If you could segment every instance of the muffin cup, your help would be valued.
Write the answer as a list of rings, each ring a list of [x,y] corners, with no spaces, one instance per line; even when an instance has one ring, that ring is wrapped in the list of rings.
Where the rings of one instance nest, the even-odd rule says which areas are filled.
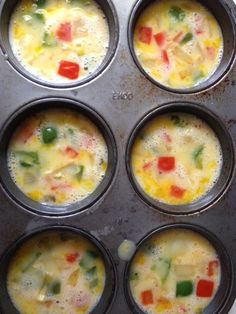
[[[53,83],[45,81],[42,79],[35,76],[25,69],[23,65],[17,59],[12,50],[9,38],[9,27],[11,16],[19,0],[3,0],[0,6],[0,45],[7,61],[24,77],[38,84],[48,87],[62,89],[78,87],[87,83],[94,79],[98,76],[103,73],[108,66],[112,60],[115,54],[118,43],[119,37],[119,27],[117,14],[113,4],[111,0],[95,0],[101,8],[106,16],[109,28],[109,35],[110,37],[108,45],[108,50],[104,59],[101,65],[90,75],[82,80],[69,82],[70,83]]]
[[[133,42],[133,38],[135,27],[139,17],[148,5],[150,5],[154,0],[138,0],[135,4],[132,10],[129,20],[128,31],[128,35],[129,47],[134,61],[139,69],[144,75],[148,79],[157,86],[165,90],[173,93],[184,94],[193,94],[205,91],[215,86],[225,78],[233,67],[236,57],[236,23],[235,16],[232,9],[224,0],[213,1],[209,0],[199,0],[198,2],[207,8],[211,12],[218,22],[221,28],[223,36],[224,44],[223,54],[221,61],[216,70],[209,78],[198,85],[191,88],[179,89],[166,86],[160,83],[153,78],[144,70],[139,61],[136,55],[134,48]],[[230,0],[227,2],[230,3],[231,1],[231,7],[235,6],[234,2]]]
[[[232,182],[235,164],[234,147],[232,139],[224,123],[210,110],[197,104],[186,102],[171,102],[173,103],[168,103],[157,108],[150,112],[141,119],[135,127],[129,139],[126,151],[126,165],[129,178],[135,190],[146,203],[166,214],[171,215],[186,215],[198,213],[209,208],[217,202],[226,192]],[[133,173],[131,166],[131,154],[134,141],[141,130],[146,124],[154,118],[162,114],[175,113],[186,113],[194,115],[201,119],[209,125],[215,133],[220,142],[222,153],[222,166],[219,178],[213,187],[207,193],[197,200],[189,204],[183,205],[169,205],[154,199],[147,195],[139,185]]]
[[[36,100],[25,105],[15,112],[9,118],[5,123],[0,134],[0,143],[1,147],[0,154],[0,180],[1,186],[8,197],[16,204],[22,208],[41,215],[52,216],[62,216],[74,214],[87,208],[95,203],[105,192],[110,185],[115,172],[117,157],[117,151],[114,137],[109,127],[101,116],[87,106],[72,99],[58,98],[43,98],[45,99]],[[108,167],[105,176],[96,189],[87,197],[80,201],[68,205],[62,206],[44,205],[29,198],[19,189],[11,177],[8,166],[7,159],[7,152],[10,139],[18,125],[26,118],[34,114],[34,113],[52,108],[56,109],[61,108],[74,110],[79,113],[84,115],[92,121],[98,128],[105,140],[108,151]]]
[[[2,256],[0,260],[1,269],[0,276],[0,292],[1,296],[0,301],[0,309],[2,314],[19,314],[19,311],[15,307],[12,302],[8,293],[7,284],[7,276],[9,264],[14,255],[19,248],[26,242],[35,236],[42,234],[46,232],[66,232],[74,234],[82,237],[90,241],[100,252],[104,262],[106,275],[105,287],[100,300],[97,305],[89,314],[102,314],[107,313],[112,304],[112,302],[116,294],[116,286],[117,276],[115,266],[111,256],[108,250],[104,247],[102,243],[93,236],[87,232],[81,229],[79,229],[73,226],[59,225],[49,225],[49,226],[38,228],[30,232],[25,233],[10,246],[5,252]]]
[[[199,234],[208,240],[215,249],[218,255],[219,259],[221,263],[221,278],[219,287],[214,298],[210,304],[206,308],[202,314],[225,314],[229,311],[233,304],[234,300],[233,290],[235,282],[234,281],[233,265],[232,264],[231,259],[223,245],[217,237],[209,231],[204,228],[197,225],[190,224],[184,223],[176,223],[163,226],[155,229],[151,231],[146,235],[138,242],[136,251],[133,256],[129,263],[126,264],[124,275],[124,290],[126,299],[128,304],[130,308],[134,314],[146,314],[142,311],[133,298],[129,283],[129,275],[130,269],[136,253],[152,236],[160,234],[165,231],[176,229],[189,230],[193,231]]]

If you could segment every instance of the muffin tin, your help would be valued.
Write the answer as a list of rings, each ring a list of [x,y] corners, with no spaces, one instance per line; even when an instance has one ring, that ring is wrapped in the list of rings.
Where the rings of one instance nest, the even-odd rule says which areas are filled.
[[[233,66],[235,59],[235,5],[232,0],[210,1],[200,1],[215,8],[226,37],[225,52],[229,58],[223,59],[223,64],[209,81],[207,86],[199,86],[199,90],[188,91],[188,95],[184,92],[176,91],[172,93],[154,84],[144,76],[134,61],[129,48],[132,11],[136,7],[135,0],[125,1],[113,0],[113,6],[111,1],[97,1],[102,5],[108,2],[112,7],[114,24],[111,29],[114,34],[114,38],[110,46],[111,52],[103,69],[87,80],[70,86],[50,86],[27,75],[15,62],[10,50],[7,34],[7,29],[9,14],[17,1],[0,0],[0,48],[0,64],[1,82],[0,86],[1,104],[0,126],[2,136],[6,130],[8,123],[31,104],[37,104],[49,98],[53,100],[66,99],[70,102],[75,102],[85,111],[95,115],[99,125],[107,130],[111,139],[113,155],[113,167],[106,187],[98,197],[82,208],[77,207],[59,214],[33,208],[18,199],[17,193],[7,188],[7,168],[3,169],[7,136],[2,138],[0,153],[2,174],[0,197],[1,204],[0,225],[1,235],[0,242],[0,255],[11,244],[24,233],[28,234],[35,229],[55,225],[69,225],[86,230],[99,239],[112,254],[118,274],[116,282],[117,292],[113,304],[107,313],[118,314],[127,314],[132,313],[126,301],[124,287],[124,276],[125,263],[119,259],[117,251],[118,247],[124,239],[129,239],[137,243],[150,231],[166,224],[181,223],[194,224],[208,230],[218,237],[229,252],[234,268],[234,277],[236,277],[236,210],[235,206],[236,182],[233,170],[235,153],[230,143],[227,166],[231,169],[228,173],[227,182],[228,189],[227,193],[221,192],[216,202],[212,200],[204,207],[205,211],[194,210],[194,214],[184,210],[180,215],[174,215],[168,211],[164,212],[159,210],[149,202],[144,201],[134,189],[127,172],[127,149],[130,137],[139,121],[153,110],[157,110],[163,105],[174,102],[199,104],[204,113],[208,109],[222,121],[235,143],[236,133],[236,113],[235,98],[236,72]],[[236,284],[234,283],[228,297],[227,305],[222,313],[226,314],[232,305],[236,295]],[[232,24],[227,24],[229,20],[222,8],[226,8]],[[9,314],[16,312],[7,311],[0,308],[0,313]],[[116,150],[117,146],[117,165],[116,161]],[[13,132],[13,128],[7,130]],[[221,129],[217,127],[219,133]]]

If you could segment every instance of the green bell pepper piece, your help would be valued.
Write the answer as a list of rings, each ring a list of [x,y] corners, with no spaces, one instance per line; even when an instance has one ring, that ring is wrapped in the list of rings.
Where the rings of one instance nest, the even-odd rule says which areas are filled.
[[[15,154],[20,156],[20,165],[24,167],[30,167],[34,165],[38,165],[40,164],[39,159],[38,153],[36,152],[19,151],[15,151]]]
[[[176,289],[176,297],[185,297],[191,295],[193,292],[193,282],[189,280],[190,281],[181,281],[177,282]]]
[[[187,43],[193,39],[193,34],[189,32],[189,33],[186,34],[183,38],[180,43],[180,45],[183,45]]]
[[[81,166],[78,166],[78,172],[76,173],[76,177],[79,182],[81,179],[82,179],[85,167],[83,165],[79,165]]]
[[[194,160],[195,164],[198,169],[202,169],[203,165],[202,164],[202,156],[204,148],[204,145],[201,145],[195,149],[192,154],[192,156]]]
[[[42,134],[42,138],[44,143],[47,144],[52,143],[57,137],[57,130],[53,127],[44,127],[41,132]]]
[[[37,6],[37,7],[41,8],[45,6],[47,2],[47,0],[34,0],[34,2]]]
[[[21,269],[23,273],[27,272],[33,265],[36,261],[42,254],[41,252],[36,252],[34,253],[30,256],[28,261],[27,262],[22,268],[23,269]]]
[[[179,22],[183,21],[185,17],[185,13],[181,8],[177,6],[173,6],[169,11],[169,15],[177,21]]]

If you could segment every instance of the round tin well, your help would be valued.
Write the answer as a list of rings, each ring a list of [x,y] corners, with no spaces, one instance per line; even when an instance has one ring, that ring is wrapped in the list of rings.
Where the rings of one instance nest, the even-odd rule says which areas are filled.
[[[23,106],[11,116],[9,118],[5,123],[0,136],[1,150],[0,157],[1,161],[0,180],[3,188],[9,198],[25,209],[41,215],[60,216],[69,215],[80,211],[94,204],[105,192],[109,186],[113,177],[115,170],[117,157],[116,144],[112,133],[109,127],[101,116],[87,106],[72,99],[58,98],[46,98],[44,99],[36,100]],[[34,113],[53,108],[63,109],[70,109],[83,115],[92,121],[98,128],[105,141],[108,152],[108,164],[104,178],[93,192],[85,198],[80,201],[63,206],[45,205],[32,200],[25,195],[16,185],[12,178],[8,167],[7,156],[8,147],[11,137],[19,123],[28,117],[32,116]]]
[[[126,152],[126,163],[128,175],[135,190],[146,203],[163,212],[163,213],[177,215],[186,215],[199,212],[208,208],[219,200],[227,190],[232,180],[234,167],[234,150],[232,138],[224,124],[212,111],[197,104],[185,102],[172,102],[161,106],[151,111],[140,120],[135,127],[129,139]],[[147,123],[156,117],[164,114],[168,114],[172,113],[186,113],[194,115],[204,121],[213,130],[220,142],[222,153],[222,168],[218,180],[210,190],[200,198],[190,204],[178,205],[169,205],[159,201],[147,195],[138,183],[133,172],[131,165],[131,155],[134,142],[140,132]]]
[[[12,49],[9,37],[9,28],[11,16],[19,0],[7,1],[9,0],[4,0],[0,8],[0,44],[5,55],[10,64],[23,76],[29,79],[34,82],[42,85],[46,87],[57,88],[65,89],[66,88],[78,87],[87,83],[94,79],[102,73],[108,66],[112,60],[115,54],[118,42],[119,36],[119,30],[118,19],[115,8],[111,0],[94,0],[100,6],[104,13],[106,17],[108,22],[109,32],[109,37],[108,49],[104,59],[98,68],[92,73],[84,78],[80,80],[73,81],[66,83],[57,83],[49,82],[38,77],[32,74],[24,68],[24,67],[14,54]]]
[[[46,233],[44,234],[50,235],[50,232],[54,233],[58,233],[64,237],[73,236],[78,236],[87,240],[93,244],[96,248],[100,254],[104,262],[106,276],[104,289],[100,300],[93,310],[89,314],[102,314],[106,313],[112,304],[112,302],[116,294],[116,280],[117,278],[115,266],[111,256],[109,252],[100,241],[99,241],[93,236],[87,232],[81,229],[77,228],[73,226],[59,225],[49,225],[51,226],[41,227],[36,229],[30,232],[24,234],[11,245],[5,252],[1,258],[0,262],[2,270],[0,277],[0,284],[1,296],[0,305],[1,313],[6,314],[10,313],[13,314],[19,314],[19,311],[15,307],[10,298],[7,287],[7,280],[8,268],[12,258],[14,258],[14,255],[26,242],[34,237]]]
[[[223,55],[221,61],[216,70],[209,78],[198,85],[191,88],[185,88],[181,89],[168,87],[160,83],[149,75],[143,68],[140,63],[134,49],[133,41],[133,37],[136,24],[141,14],[145,9],[149,5],[155,1],[151,0],[138,0],[135,4],[131,13],[129,21],[128,30],[128,35],[129,47],[134,61],[139,69],[144,75],[148,79],[157,86],[167,91],[175,93],[184,94],[192,94],[201,92],[209,89],[215,86],[227,76],[229,72],[232,68],[235,61],[236,51],[236,32],[235,19],[232,10],[229,5],[225,1],[221,0],[212,2],[211,0],[200,0],[199,2],[204,6],[211,12],[218,22],[221,28],[223,36],[224,46]],[[231,0],[230,2],[233,7],[234,5]]]
[[[221,275],[220,284],[218,289],[211,303],[207,306],[203,312],[205,314],[210,314],[214,313],[221,314],[228,313],[234,301],[233,291],[234,283],[233,267],[231,259],[223,245],[216,236],[209,231],[204,228],[197,225],[190,224],[184,223],[177,223],[163,226],[155,229],[151,231],[141,239],[137,245],[137,249],[129,263],[126,264],[124,275],[124,284],[125,296],[128,304],[133,313],[138,314],[144,314],[144,313],[135,301],[130,288],[129,282],[131,266],[137,252],[142,249],[143,245],[153,237],[162,233],[166,231],[173,230],[187,230],[192,231],[204,237],[213,247],[215,249],[221,264]]]

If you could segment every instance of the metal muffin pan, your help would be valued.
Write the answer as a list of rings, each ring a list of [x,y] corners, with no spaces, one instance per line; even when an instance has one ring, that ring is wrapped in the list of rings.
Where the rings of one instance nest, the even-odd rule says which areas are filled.
[[[226,313],[230,309],[231,305],[228,301],[229,296],[231,295],[233,284],[234,279],[233,274],[233,267],[229,256],[227,252],[222,244],[212,233],[205,229],[196,225],[181,223],[183,224],[172,224],[162,227],[155,229],[150,232],[142,239],[140,241],[137,246],[137,251],[139,251],[142,247],[148,241],[154,236],[158,235],[165,231],[172,230],[177,228],[177,230],[189,230],[197,233],[202,236],[212,244],[218,254],[221,265],[222,276],[221,277],[220,285],[212,302],[209,304],[204,312],[205,314],[220,313]],[[127,264],[125,270],[124,281],[125,295],[127,299],[128,304],[135,314],[145,314],[138,306],[133,298],[129,283],[130,269],[135,253],[133,257]]]
[[[49,232],[56,232],[56,233],[69,235],[78,236],[90,241],[96,248],[100,254],[104,262],[106,279],[105,280],[105,287],[100,300],[96,306],[91,312],[91,314],[104,314],[108,309],[111,305],[114,298],[116,294],[116,272],[112,258],[110,254],[102,244],[93,236],[83,230],[77,228],[72,226],[58,225],[53,225],[51,226],[39,228],[30,232],[26,233],[22,236],[9,247],[4,256],[0,261],[1,268],[2,270],[0,274],[0,290],[1,292],[0,307],[4,312],[18,314],[18,312],[15,308],[11,301],[7,288],[7,273],[9,265],[15,252],[25,243],[36,236]]]
[[[206,108],[190,102],[173,102],[160,106],[149,113],[144,117],[142,118],[134,129],[130,137],[127,148],[126,159],[127,171],[134,188],[141,197],[148,203],[155,208],[163,211],[164,213],[178,215],[191,214],[205,210],[209,207],[227,192],[233,177],[235,163],[233,141],[224,124],[215,114]],[[132,170],[131,161],[132,148],[135,140],[139,133],[146,124],[156,117],[169,113],[190,113],[205,121],[210,128],[214,131],[221,144],[222,154],[223,159],[221,171],[219,178],[210,191],[209,191],[199,199],[189,204],[176,206],[163,203],[148,196],[139,185]]]
[[[59,97],[55,98],[46,98],[34,101],[22,107],[18,110],[7,120],[0,133],[0,141],[2,149],[0,153],[0,183],[12,201],[21,206],[27,210],[40,214],[59,216],[68,215],[75,213],[84,209],[95,203],[98,198],[103,194],[111,183],[115,171],[117,160],[117,156],[115,140],[109,127],[101,117],[96,112],[85,105],[70,99],[67,99]],[[79,202],[76,202],[66,206],[43,205],[30,199],[17,187],[10,174],[7,163],[7,152],[9,143],[14,131],[21,121],[35,114],[33,113],[53,108],[70,109],[84,115],[92,121],[97,126],[104,138],[108,149],[108,167],[105,175],[103,179],[96,189],[87,197]]]
[[[236,82],[236,71],[235,66],[228,76],[216,86],[204,92],[197,94],[186,95],[182,93],[171,93],[153,84],[142,74],[134,62],[129,49],[127,33],[130,15],[136,0],[125,1],[113,0],[114,5],[119,21],[119,41],[115,55],[109,65],[98,78],[78,87],[58,89],[36,84],[14,69],[9,61],[9,57],[3,46],[3,40],[1,32],[0,71],[1,78],[0,89],[1,101],[0,128],[2,129],[8,119],[23,106],[36,100],[49,97],[59,97],[68,98],[87,105],[98,113],[110,126],[114,135],[117,147],[118,159],[116,170],[112,183],[103,195],[86,210],[69,216],[51,217],[26,211],[14,203],[0,190],[1,209],[0,214],[0,254],[21,235],[37,228],[53,224],[61,224],[72,225],[90,232],[94,236],[101,240],[110,251],[114,259],[118,273],[117,285],[118,289],[114,302],[108,313],[117,314],[132,314],[124,296],[123,285],[123,278],[125,263],[120,260],[117,253],[117,248],[124,239],[129,239],[137,243],[151,230],[169,223],[192,223],[206,228],[219,238],[230,254],[234,268],[234,273],[236,274],[236,207],[235,203],[236,189],[236,180],[235,175],[227,193],[205,211],[200,214],[175,216],[163,214],[142,200],[134,190],[126,171],[125,153],[129,137],[139,120],[150,111],[162,105],[173,101],[198,103],[203,107],[210,109],[224,122],[236,145],[236,108],[235,104],[236,94],[235,88]],[[228,6],[232,16],[236,14],[235,4],[230,0],[224,0],[223,3]],[[233,301],[236,295],[236,286],[234,285],[229,301],[229,306]],[[1,17],[1,27],[7,23],[4,17]],[[6,2],[0,0],[0,8]],[[5,313],[0,309],[1,314],[9,314],[10,312]],[[1,155],[4,147],[0,146]]]
[[[222,0],[218,0],[213,2],[210,0],[204,0],[198,1],[206,7],[216,18],[221,28],[224,42],[224,48],[222,58],[220,63],[218,67],[212,76],[208,80],[204,81],[198,85],[191,88],[183,89],[175,89],[164,85],[159,83],[148,74],[142,67],[135,53],[133,45],[133,35],[136,24],[138,19],[140,15],[145,9],[154,0],[140,0],[136,2],[136,3],[131,13],[129,21],[128,32],[129,45],[131,53],[133,57],[135,62],[139,68],[142,73],[151,81],[158,86],[162,87],[168,91],[179,93],[183,93],[188,94],[200,92],[208,89],[212,87],[222,80],[228,73],[232,67],[235,61],[236,43],[236,34],[235,21],[233,17],[226,1]]]

